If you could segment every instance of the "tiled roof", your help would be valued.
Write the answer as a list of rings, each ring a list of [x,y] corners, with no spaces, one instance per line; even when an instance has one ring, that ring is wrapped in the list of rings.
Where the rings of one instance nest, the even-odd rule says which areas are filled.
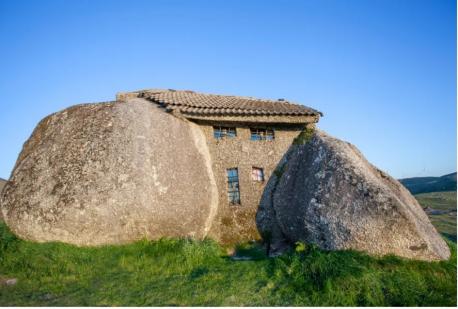
[[[282,115],[293,116],[316,115],[322,115],[322,113],[309,107],[293,103],[283,100],[268,100],[246,97],[219,95],[197,93],[192,91],[158,90],[147,90],[143,91],[139,91],[139,96],[149,100],[162,106],[169,110],[173,110],[177,109],[184,114],[209,115]]]

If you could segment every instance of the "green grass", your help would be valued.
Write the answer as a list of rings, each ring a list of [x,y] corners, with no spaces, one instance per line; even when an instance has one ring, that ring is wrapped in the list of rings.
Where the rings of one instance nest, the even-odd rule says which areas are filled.
[[[428,207],[433,209],[440,210],[456,210],[457,204],[457,191],[449,191],[447,192],[440,192],[424,193],[415,195],[416,198],[422,206],[424,208]],[[456,211],[450,213],[434,215],[430,213],[429,217],[432,223],[438,231],[448,238],[456,243],[457,237],[456,230],[457,232],[457,222]]]
[[[392,256],[381,258],[373,258],[361,253],[350,251],[325,252],[313,246],[299,245],[295,252],[276,258],[266,258],[259,246],[246,244],[238,247],[238,253],[255,258],[249,261],[234,261],[225,255],[225,251],[213,241],[170,240],[142,241],[130,245],[84,248],[58,243],[39,244],[17,239],[8,230],[4,224],[0,222],[0,275],[4,278],[18,278],[18,284],[14,286],[0,286],[0,306],[159,306],[173,305],[204,306],[261,306],[295,305],[306,306],[360,306],[456,306],[456,244],[449,243],[453,256],[449,261],[431,262],[410,261]]]
[[[423,207],[428,207],[436,209],[445,210],[449,210],[456,209],[457,195],[457,191],[448,191],[444,192],[438,192],[424,193],[415,195],[416,198],[420,203]]]

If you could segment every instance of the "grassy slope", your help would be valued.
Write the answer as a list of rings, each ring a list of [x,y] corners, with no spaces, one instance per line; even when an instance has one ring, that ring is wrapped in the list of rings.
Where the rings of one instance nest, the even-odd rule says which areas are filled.
[[[239,249],[240,253],[258,258],[251,261],[233,261],[224,255],[222,249],[212,241],[165,240],[154,242],[143,241],[124,246],[109,246],[97,248],[82,248],[56,243],[37,244],[16,239],[7,229],[4,224],[0,224],[0,273],[4,278],[18,277],[17,286],[0,286],[0,305],[7,306],[23,305],[48,306],[124,305],[128,306],[195,305],[235,306],[246,305],[317,305],[353,305],[456,306],[456,246],[450,242],[453,254],[449,261],[431,263],[406,260],[394,257],[374,258],[353,251],[327,252],[311,247],[299,246],[295,253],[272,259],[265,258],[259,249],[250,246]]]
[[[452,191],[450,192],[440,192],[424,193],[416,195],[415,196],[421,205],[425,208],[427,207],[438,210],[456,210],[457,204],[457,191]],[[431,221],[436,228],[440,232],[452,241],[456,242],[457,236],[456,232],[457,230],[457,222],[456,211],[450,213],[435,215],[429,215]]]

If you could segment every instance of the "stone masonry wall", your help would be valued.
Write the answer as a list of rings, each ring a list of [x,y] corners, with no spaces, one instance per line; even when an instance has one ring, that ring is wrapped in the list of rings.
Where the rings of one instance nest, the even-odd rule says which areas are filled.
[[[271,141],[251,141],[250,127],[257,127],[244,124],[231,124],[204,122],[198,122],[206,137],[211,156],[213,170],[217,184],[219,197],[219,207],[213,224],[210,230],[209,236],[223,243],[234,243],[251,239],[260,239],[255,222],[255,216],[265,185],[281,159],[295,138],[303,130],[303,125],[281,126],[267,126],[275,130],[275,139]],[[227,176],[226,171],[230,168],[238,168],[241,205],[233,205],[229,203],[227,191]],[[214,137],[213,125],[221,126],[236,127],[237,136],[233,138],[224,138],[219,140]],[[262,168],[264,172],[264,182],[252,181],[252,167]]]

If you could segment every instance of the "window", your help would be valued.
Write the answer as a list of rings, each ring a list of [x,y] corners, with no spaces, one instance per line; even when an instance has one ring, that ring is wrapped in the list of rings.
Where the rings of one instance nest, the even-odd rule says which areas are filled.
[[[232,138],[236,137],[236,128],[232,127],[228,127],[214,126],[214,137],[217,139],[221,139],[225,137]]]
[[[265,140],[270,141],[274,140],[274,130],[272,129],[252,128],[250,128],[251,134],[251,140],[256,141],[261,140]]]
[[[236,168],[230,168],[232,169],[227,169],[228,187],[228,195],[229,203],[232,204],[240,204],[240,193],[239,188],[238,169]]]
[[[263,182],[264,180],[264,173],[262,168],[252,167],[252,180],[255,181]]]

